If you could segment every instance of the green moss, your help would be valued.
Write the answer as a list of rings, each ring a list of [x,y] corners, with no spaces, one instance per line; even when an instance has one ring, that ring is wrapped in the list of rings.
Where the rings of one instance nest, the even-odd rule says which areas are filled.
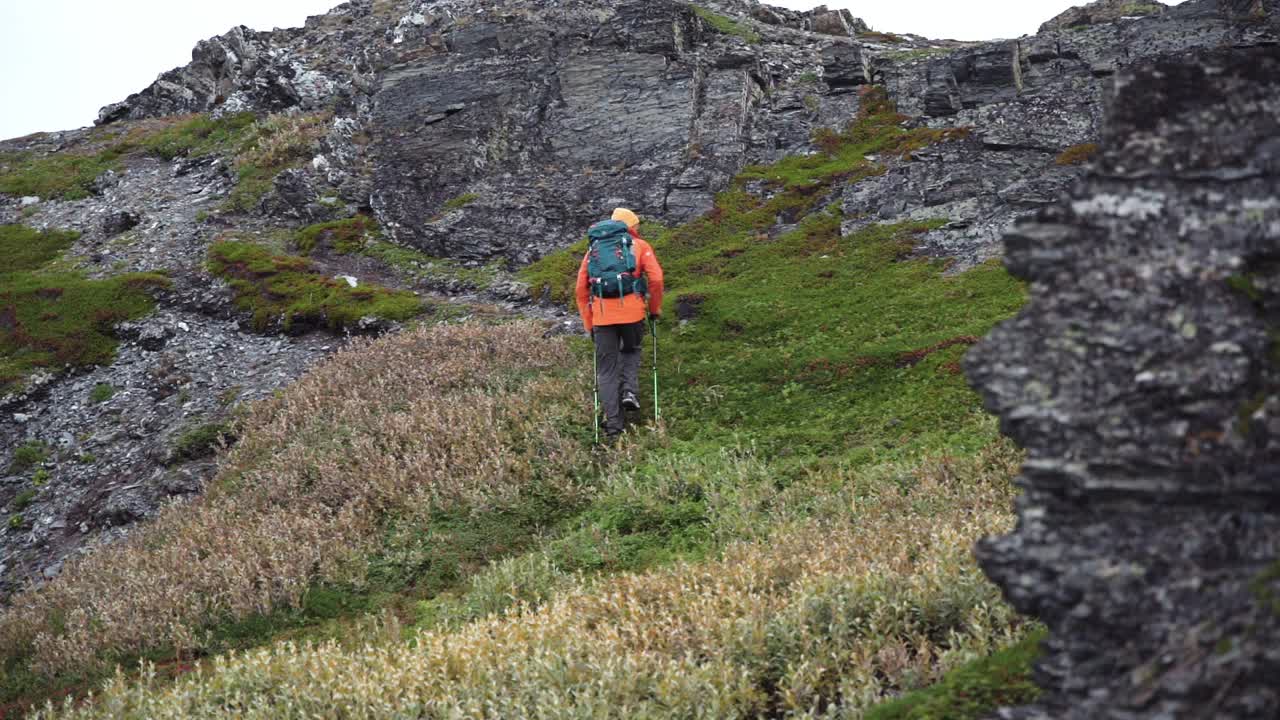
[[[237,169],[237,181],[223,206],[225,210],[245,213],[253,211],[274,186],[274,178],[285,168],[267,167],[248,165]]]
[[[444,283],[459,283],[477,290],[489,289],[503,274],[502,260],[495,260],[481,266],[468,266],[456,260],[433,256],[386,241],[374,241],[365,246],[362,253],[389,265],[417,281],[429,284]]]
[[[1256,275],[1251,273],[1233,275],[1227,278],[1226,282],[1229,288],[1235,292],[1243,296],[1255,304],[1262,302],[1262,294],[1256,283]]]
[[[4,258],[4,269],[0,269],[0,277],[20,271],[27,271],[39,269],[58,257],[80,237],[80,233],[73,231],[47,231],[43,232],[21,225],[0,225],[0,257]]]
[[[51,476],[50,472],[46,468],[38,468],[32,477],[32,481],[36,488],[42,487],[47,484]]]
[[[1035,701],[1040,692],[1032,678],[1032,666],[1042,653],[1042,643],[1046,634],[1043,630],[1037,630],[1015,645],[985,658],[967,664],[949,673],[935,685],[873,708],[866,715],[866,720],[977,720],[988,716],[1000,707],[1022,705]]]
[[[36,441],[30,441],[17,447],[14,451],[9,470],[10,474],[18,474],[38,465],[46,460],[50,454],[50,448],[42,442]]]
[[[315,141],[323,132],[324,126],[330,116],[326,113],[298,116],[273,115],[256,121],[245,129],[244,137],[240,140],[234,161],[238,181],[223,206],[225,210],[236,212],[250,212],[256,209],[264,198],[273,188],[276,177],[284,170],[295,167],[313,155]]]
[[[115,388],[111,385],[107,383],[98,383],[91,391],[89,397],[90,402],[96,404],[104,402],[112,398],[115,393]]]
[[[406,320],[423,312],[422,302],[411,293],[368,284],[353,289],[344,281],[330,278],[315,271],[309,261],[302,257],[278,254],[258,245],[237,241],[222,241],[214,244],[209,250],[209,268],[212,273],[227,280],[235,291],[237,307],[252,314],[255,328],[263,331],[276,322],[288,330],[298,323],[326,326],[335,331],[350,327],[363,317],[374,316],[391,320]]]
[[[584,238],[565,250],[551,254],[520,272],[521,279],[529,285],[531,297],[535,300],[546,299],[558,305],[573,307],[575,302],[575,291],[578,273],[582,259],[588,248],[588,240]]]
[[[442,205],[442,209],[447,212],[463,208],[474,202],[479,196],[474,193],[465,193],[447,201]]]
[[[718,32],[728,35],[739,37],[751,44],[758,44],[761,40],[760,35],[749,27],[731,18],[694,4],[689,4],[690,9],[701,19]]]
[[[1160,5],[1148,3],[1131,3],[1124,5],[1121,9],[1122,15],[1129,16],[1137,16],[1152,15],[1161,13],[1163,9]]]
[[[173,447],[173,456],[183,460],[190,460],[197,459],[211,455],[223,444],[231,444],[235,438],[234,428],[225,423],[207,423],[186,429],[175,441]]]
[[[150,311],[153,305],[147,289],[168,285],[168,279],[154,274],[132,274],[92,281],[77,272],[50,270],[54,259],[77,235],[66,233],[35,233],[21,226],[0,226],[0,247],[13,250],[20,260],[14,270],[0,272],[0,394],[18,389],[26,377],[36,369],[107,364],[113,359],[117,342],[110,332],[116,323],[141,316]]]
[[[107,170],[120,170],[126,157],[131,155],[150,154],[167,160],[182,155],[199,156],[233,150],[243,139],[245,130],[255,119],[250,112],[214,120],[202,114],[153,131],[139,127],[119,135],[105,137],[105,145],[94,150],[75,147],[49,154],[15,153],[0,155],[0,193],[75,200],[89,197],[93,192],[94,181]]]
[[[241,149],[250,136],[250,130],[257,118],[253,112],[242,112],[215,119],[202,114],[174,124],[139,140],[137,145],[148,153],[167,160],[179,157],[203,157],[215,154],[233,153]]]
[[[33,489],[28,489],[18,494],[11,502],[12,509],[19,512],[26,509],[35,499],[38,493]]]
[[[15,514],[9,517],[8,525],[10,529],[21,529],[25,524],[25,519],[23,515],[19,514]]]
[[[310,254],[318,248],[327,248],[338,254],[352,254],[362,252],[371,242],[375,242],[381,238],[381,231],[375,219],[366,215],[358,215],[351,218],[308,226],[298,231],[294,243],[300,252]]]
[[[71,200],[87,198],[93,193],[94,180],[108,170],[121,168],[121,152],[111,151],[87,154],[65,151],[42,156],[32,153],[8,154],[0,158],[0,193],[15,195]]]

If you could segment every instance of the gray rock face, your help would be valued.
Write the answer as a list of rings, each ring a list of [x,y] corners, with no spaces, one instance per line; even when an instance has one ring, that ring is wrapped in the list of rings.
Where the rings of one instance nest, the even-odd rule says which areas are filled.
[[[1018,609],[1047,623],[1053,634],[1037,677],[1048,692],[1037,707],[1003,713],[1006,718],[1272,718],[1280,714],[1280,432],[1280,370],[1274,350],[1280,307],[1280,48],[1263,46],[1170,55],[1125,71],[1118,79],[1099,160],[1069,197],[1007,237],[1007,265],[1032,285],[1032,302],[1018,318],[1000,327],[967,357],[966,368],[1009,434],[1028,450],[1017,531],[979,546],[979,561]]]
[[[1112,22],[1126,18],[1140,17],[1159,14],[1169,7],[1155,0],[1097,0],[1086,5],[1071,8],[1043,24],[1040,28],[1040,32],[1059,30],[1067,30],[1092,25]]]

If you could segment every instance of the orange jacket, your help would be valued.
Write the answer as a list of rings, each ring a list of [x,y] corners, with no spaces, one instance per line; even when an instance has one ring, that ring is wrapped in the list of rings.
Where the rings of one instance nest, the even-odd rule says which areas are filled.
[[[576,293],[577,304],[585,329],[589,334],[595,325],[618,325],[639,322],[645,320],[646,300],[641,295],[634,293],[621,298],[605,298],[593,297],[589,287],[588,268],[589,250],[581,262],[577,280]],[[651,315],[660,315],[664,288],[663,271],[650,244],[632,230],[633,250],[637,259],[637,274],[643,274],[648,283],[648,296],[647,307]]]

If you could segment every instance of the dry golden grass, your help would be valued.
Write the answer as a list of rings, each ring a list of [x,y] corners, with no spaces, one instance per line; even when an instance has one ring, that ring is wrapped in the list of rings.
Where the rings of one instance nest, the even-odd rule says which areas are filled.
[[[190,718],[230,716],[252,718],[582,718],[861,717],[867,707],[895,692],[928,684],[950,668],[1007,644],[1021,633],[1020,623],[973,564],[969,549],[978,537],[1007,530],[1012,520],[1008,478],[1017,457],[1010,452],[1001,457],[929,464],[913,473],[892,472],[904,484],[877,483],[878,490],[837,493],[815,518],[782,523],[762,539],[732,544],[714,561],[680,564],[642,574],[618,575],[561,591],[538,608],[521,605],[458,628],[423,631],[411,642],[383,639],[354,650],[334,643],[278,646],[214,659],[208,666],[172,685],[148,672],[138,681],[118,675],[93,703],[47,710],[39,717]]]
[[[439,326],[375,341],[354,343],[276,398],[258,404],[244,423],[241,443],[226,456],[207,494],[190,504],[170,507],[119,545],[68,564],[62,575],[44,588],[19,594],[0,620],[0,646],[8,657],[28,657],[34,669],[48,675],[107,667],[114,658],[167,647],[179,652],[201,649],[209,624],[298,604],[307,588],[317,581],[358,578],[389,514],[426,523],[429,511],[461,503],[480,508],[499,503],[534,481],[573,493],[573,469],[581,463],[581,447],[559,433],[569,414],[580,412],[580,385],[567,377],[573,356],[531,324],[508,326]]]

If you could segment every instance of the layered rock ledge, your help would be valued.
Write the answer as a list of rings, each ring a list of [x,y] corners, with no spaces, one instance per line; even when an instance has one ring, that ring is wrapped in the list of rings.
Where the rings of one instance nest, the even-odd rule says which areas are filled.
[[[1274,718],[1280,712],[1280,333],[1280,46],[1264,45],[1168,55],[1125,71],[1118,77],[1097,162],[1069,197],[1006,237],[1007,265],[1031,284],[1031,302],[1021,315],[997,329],[966,360],[967,370],[1012,437],[1028,451],[1017,530],[979,546],[980,563],[1018,609],[1045,622],[1053,633],[1036,675],[1047,692],[1038,707],[1004,711],[1004,718]],[[1275,12],[1248,15],[1243,19],[1264,27]]]

